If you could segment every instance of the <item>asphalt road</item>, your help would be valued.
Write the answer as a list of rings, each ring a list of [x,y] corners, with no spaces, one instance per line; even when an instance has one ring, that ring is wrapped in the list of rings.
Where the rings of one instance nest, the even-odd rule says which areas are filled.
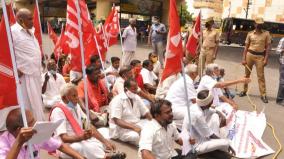
[[[265,73],[267,90],[267,95],[269,100],[269,104],[265,104],[260,100],[257,79],[255,69],[253,69],[252,76],[251,75],[252,81],[250,85],[250,90],[249,94],[253,102],[257,105],[257,108],[260,112],[264,107],[267,120],[269,122],[274,126],[276,134],[282,144],[284,143],[284,131],[282,131],[284,127],[284,121],[282,118],[284,114],[284,108],[276,104],[275,101],[278,89],[279,75],[277,57],[274,53],[269,58],[269,63],[265,69]],[[241,65],[242,53],[243,48],[238,47],[234,47],[220,46],[219,53],[216,61],[221,67],[225,68],[225,74],[226,72],[225,80],[231,80],[236,79],[244,76],[244,67]],[[137,159],[137,148],[133,146],[118,142],[114,142],[117,144],[118,150],[127,153],[127,159]],[[276,151],[280,148],[277,143],[273,137],[271,129],[267,126],[263,136],[264,141]],[[137,49],[135,57],[140,60],[144,60],[148,57],[148,53],[152,50],[148,46],[142,45]],[[252,107],[249,103],[247,97],[243,97],[241,98],[237,96],[235,99],[239,106],[239,109],[242,110],[253,111]],[[121,56],[121,49],[119,45],[117,45],[110,48],[108,56]],[[45,152],[42,152],[42,159],[52,159],[54,158],[47,156]],[[242,85],[238,85],[234,87],[239,93],[242,89]],[[278,157],[278,159],[284,159],[284,153],[281,153]],[[53,46],[43,48],[47,51],[50,51]],[[273,155],[268,156],[262,158],[264,159],[269,159],[273,158]],[[50,43],[49,40],[45,40],[44,43]]]

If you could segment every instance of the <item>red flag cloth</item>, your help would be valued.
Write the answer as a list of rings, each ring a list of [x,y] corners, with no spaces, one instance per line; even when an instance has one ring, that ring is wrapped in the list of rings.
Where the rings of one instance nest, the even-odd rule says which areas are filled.
[[[112,7],[112,9],[109,15],[104,24],[104,28],[106,36],[108,40],[108,45],[109,47],[117,43],[118,42],[117,37],[118,39],[119,29],[119,24],[118,11],[114,8],[116,7]]]
[[[56,45],[58,38],[58,37],[51,26],[49,22],[47,22],[47,27],[48,25],[47,29],[48,27],[48,34],[51,40],[53,41],[54,45]]]
[[[72,70],[81,72],[82,70],[81,57],[79,34],[79,28],[77,16],[77,11],[75,3],[76,0],[68,0],[67,3],[67,19],[65,33],[63,39],[63,41],[67,43],[68,45],[69,50],[68,50],[71,54],[71,64]],[[80,0],[79,6],[81,11],[80,17],[81,17],[82,22],[83,42],[85,57],[86,65],[88,61],[89,63],[90,56],[95,52],[96,48],[96,46],[94,40],[94,30],[92,22],[90,19],[88,9],[85,0]]]
[[[176,0],[170,0],[169,22],[169,32],[167,41],[167,45],[165,63],[165,67],[162,74],[161,81],[162,81],[168,77],[181,71],[181,63],[183,51],[182,50],[182,40],[180,30],[180,22],[176,6]]]
[[[42,42],[41,28],[38,10],[37,5],[35,5],[34,12],[34,16],[33,14],[34,18],[33,21],[35,30],[34,34],[37,39],[41,50],[41,54],[43,55]]]
[[[196,22],[193,29],[191,34],[188,39],[188,41],[186,45],[186,49],[187,49],[189,54],[193,57],[197,56],[196,55],[197,47],[198,49],[199,40],[201,32],[201,14],[200,12],[197,18],[196,17]]]
[[[7,31],[5,27],[5,23],[3,15],[2,18],[0,26],[0,75],[0,109],[2,109],[6,107],[18,105],[17,99],[16,86],[13,70],[13,67],[9,48],[9,44],[8,40]]]
[[[69,45],[68,47],[66,42],[65,44],[64,37],[65,30],[63,26],[62,25],[61,32],[61,33],[55,45],[54,50],[54,54],[56,59],[60,58],[58,57],[63,53],[67,54],[70,52],[65,50],[69,50]]]
[[[101,23],[96,31],[95,29],[95,34],[97,41],[98,45],[102,58],[103,61],[105,61],[107,50],[108,52],[108,47],[107,43],[106,36],[104,33],[102,24]]]
[[[12,4],[13,6],[12,2],[8,5],[6,5],[7,11],[9,17],[9,21],[10,25],[11,26],[16,23],[15,14],[13,10],[13,8]]]

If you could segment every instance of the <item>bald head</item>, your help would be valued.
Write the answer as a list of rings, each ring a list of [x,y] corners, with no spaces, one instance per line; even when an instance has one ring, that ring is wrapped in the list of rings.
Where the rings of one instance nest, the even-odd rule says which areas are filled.
[[[11,134],[15,134],[20,128],[24,127],[24,125],[22,117],[20,108],[16,108],[9,112],[9,113],[6,119],[6,125],[7,129]],[[33,126],[35,121],[32,113],[30,112],[32,111],[26,110],[26,114],[27,118],[28,126]]]
[[[31,11],[25,8],[21,8],[23,9],[19,9],[16,15],[16,19],[19,24],[24,28],[27,29],[31,29],[33,26],[33,16]]]
[[[49,59],[47,63],[47,69],[48,71],[52,70],[56,71],[57,70],[57,66],[55,60],[53,59]]]

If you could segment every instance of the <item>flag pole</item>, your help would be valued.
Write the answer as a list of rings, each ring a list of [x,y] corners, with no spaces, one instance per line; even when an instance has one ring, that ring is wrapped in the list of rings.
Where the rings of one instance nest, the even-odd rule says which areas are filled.
[[[87,117],[87,121],[86,119],[87,125],[86,123],[87,127],[86,129],[89,129],[90,127],[90,113],[88,103],[88,97],[87,84],[86,73],[85,58],[83,44],[83,37],[82,26],[81,11],[79,5],[79,0],[76,0],[75,3],[76,8],[77,12],[78,25],[79,29],[79,33],[80,49],[81,56],[82,70],[83,74],[84,88],[85,102],[85,106]]]
[[[106,77],[107,77],[104,65],[101,54],[97,40],[97,38],[95,35],[94,37],[96,45],[96,47],[98,51],[99,56],[103,71],[103,73],[106,79]],[[110,92],[110,90],[108,80],[105,80],[108,91]],[[103,27],[101,23],[99,24],[102,30],[103,30]]]
[[[185,93],[186,99],[187,111],[188,119],[189,123],[188,124],[190,130],[189,131],[192,135],[192,127],[191,120],[190,107],[190,103],[188,97],[188,92],[187,88],[188,88],[187,86],[185,72],[185,67],[183,61],[181,60],[182,71],[182,75],[184,83]],[[193,147],[192,149],[192,153],[195,153],[195,149]]]
[[[200,29],[200,33],[199,44],[198,46],[200,51],[199,53],[199,57],[200,69],[201,73],[200,71],[200,77],[202,77],[203,73],[203,65],[202,61],[203,63],[201,52],[202,46],[203,36],[203,32],[201,22],[202,17],[201,10],[200,11],[200,27],[199,25]]]
[[[6,4],[5,0],[1,0],[2,5],[3,13],[5,24],[7,35],[9,45],[9,49],[11,57],[11,59],[13,67],[13,71],[15,79],[16,85],[17,97],[20,108],[23,121],[24,127],[28,127],[27,119],[26,117],[25,106],[23,102],[23,97],[21,88],[19,79],[18,72],[16,67],[16,63],[14,49],[12,41],[12,36],[10,30],[9,22],[7,13]],[[30,142],[28,142],[28,147],[30,154],[31,159],[34,159],[33,150]]]
[[[118,17],[118,25],[119,29],[120,41],[122,50],[122,54],[124,54],[124,50],[123,45],[122,37],[120,24],[120,20]],[[121,15],[121,12],[120,13]]]

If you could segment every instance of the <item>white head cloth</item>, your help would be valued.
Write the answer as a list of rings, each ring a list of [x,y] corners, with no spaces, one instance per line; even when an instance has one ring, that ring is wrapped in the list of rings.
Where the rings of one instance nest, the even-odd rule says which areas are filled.
[[[211,91],[210,90],[208,96],[204,99],[198,99],[197,97],[196,103],[197,101],[197,105],[201,107],[209,105],[213,100],[214,96],[213,96]]]

